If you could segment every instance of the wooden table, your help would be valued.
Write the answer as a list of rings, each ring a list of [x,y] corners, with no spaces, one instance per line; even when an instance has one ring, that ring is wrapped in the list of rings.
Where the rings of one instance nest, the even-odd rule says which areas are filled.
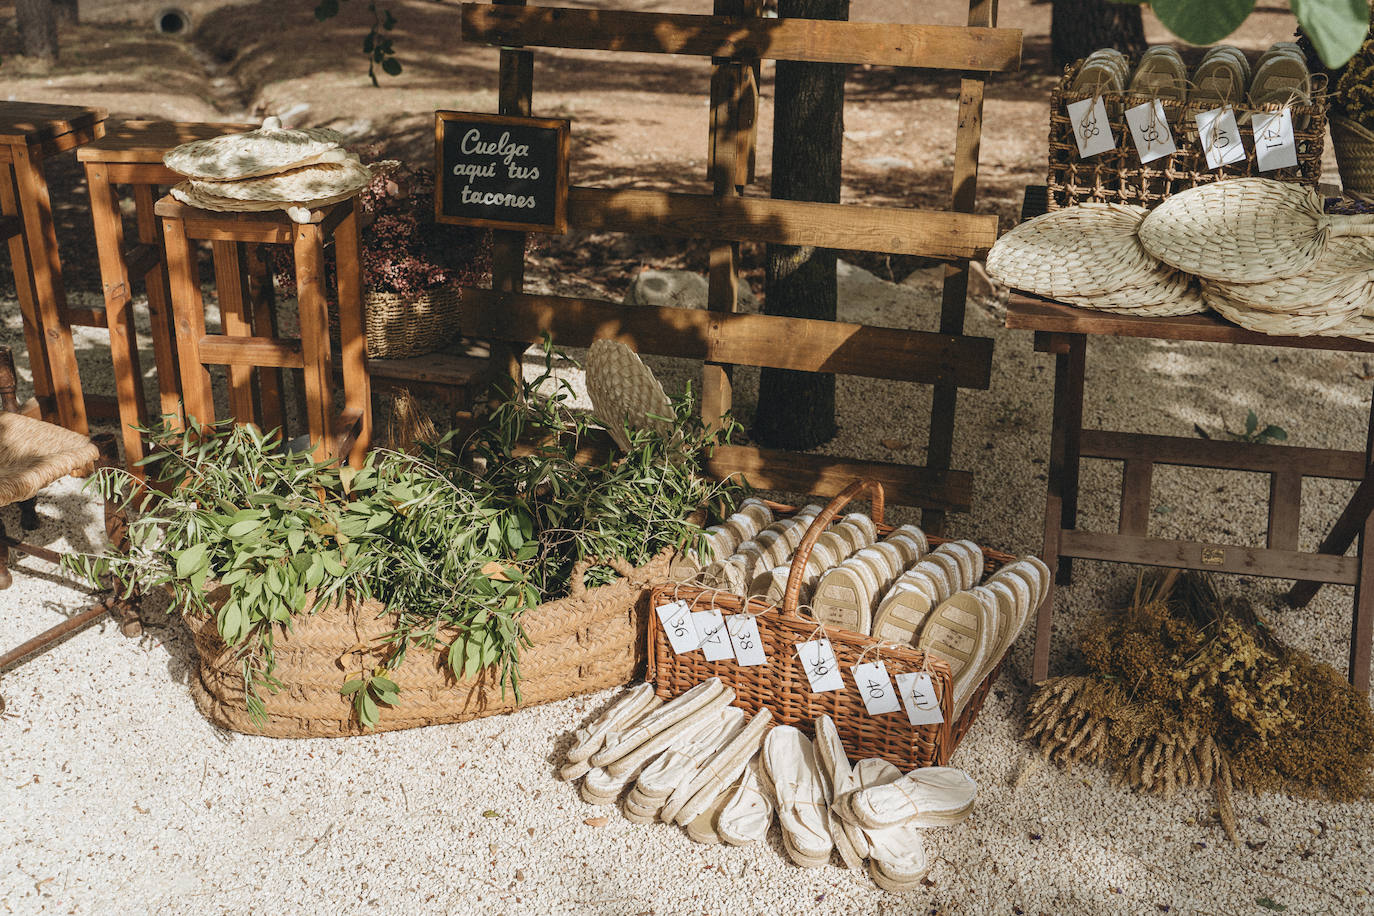
[[[133,281],[145,284],[159,394],[160,415],[182,418],[181,393],[161,228],[153,209],[161,188],[182,181],[182,177],[162,164],[163,153],[180,144],[253,129],[252,124],[133,121],[107,122],[104,137],[78,149],[77,158],[85,165],[105,304],[103,313],[89,316],[89,324],[108,328],[125,461],[131,472],[142,477],[144,472],[137,462],[147,454],[142,438],[134,426],[149,427],[150,419],[142,388],[142,373],[132,317]],[[117,191],[120,186],[128,186],[134,203],[137,243],[126,249]],[[270,287],[260,260],[249,258],[257,288],[252,291],[255,310],[265,307],[270,314]]]
[[[52,207],[43,164],[46,159],[95,140],[103,134],[106,112],[92,108],[24,102],[0,102],[0,236],[8,241],[33,380],[36,408],[25,411],[83,434],[88,434],[87,407],[80,384],[71,327],[80,323],[68,309],[52,213]]]
[[[1258,444],[1084,429],[1082,420],[1087,342],[1094,335],[1374,353],[1374,343],[1334,337],[1274,337],[1248,331],[1209,314],[1170,318],[1146,318],[1091,311],[1013,293],[1008,305],[1007,328],[1034,330],[1036,350],[1055,354],[1056,367],[1044,545],[1044,561],[1058,568],[1057,584],[1070,584],[1073,558],[1271,577],[1297,580],[1288,597],[1298,607],[1308,602],[1323,582],[1355,586],[1349,661],[1350,681],[1363,692],[1369,690],[1374,611],[1374,478],[1374,403],[1364,452]],[[1270,477],[1269,516],[1266,543],[1262,548],[1148,537],[1151,476],[1156,464],[1264,473]],[[1084,457],[1124,463],[1117,533],[1078,530],[1079,464]],[[1354,495],[1316,554],[1298,550],[1302,481],[1309,477],[1361,481]],[[1038,613],[1033,678],[1036,682],[1048,676],[1053,588]],[[1359,541],[1358,556],[1343,556],[1356,537]]]
[[[310,211],[310,222],[295,223],[282,211],[239,213],[215,212],[189,207],[167,195],[153,207],[162,223],[186,421],[213,422],[216,415],[208,365],[228,366],[229,402],[236,421],[268,428],[281,425],[281,400],[272,401],[263,385],[265,370],[303,369],[307,423],[317,460],[347,456],[354,466],[362,466],[372,435],[371,391],[366,361],[361,282],[359,226],[354,199]],[[280,338],[249,310],[243,247],[282,243],[293,247],[301,332],[298,339]],[[336,253],[341,371],[344,395],[343,412],[335,417],[332,349],[327,308],[324,245],[332,239]],[[196,240],[209,240],[212,245],[222,327],[221,334],[207,335],[194,246]],[[254,399],[253,371],[258,370],[259,396]]]

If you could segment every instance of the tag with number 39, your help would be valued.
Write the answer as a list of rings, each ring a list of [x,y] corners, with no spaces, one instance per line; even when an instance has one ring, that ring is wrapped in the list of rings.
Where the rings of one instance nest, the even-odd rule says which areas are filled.
[[[796,644],[799,656],[813,692],[817,693],[843,689],[843,680],[829,639],[825,638]]]

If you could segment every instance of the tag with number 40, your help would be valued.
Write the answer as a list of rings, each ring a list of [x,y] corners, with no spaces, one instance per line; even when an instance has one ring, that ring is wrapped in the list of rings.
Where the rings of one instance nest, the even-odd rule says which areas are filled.
[[[829,639],[824,638],[796,644],[799,656],[813,692],[819,693],[843,689],[843,680]]]
[[[853,666],[852,672],[868,713],[874,716],[898,711],[901,707],[884,663],[879,661]]]

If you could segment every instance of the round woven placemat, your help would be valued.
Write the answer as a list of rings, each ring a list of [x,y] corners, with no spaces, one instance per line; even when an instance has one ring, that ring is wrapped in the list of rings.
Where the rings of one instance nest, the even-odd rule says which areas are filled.
[[[672,423],[665,418],[672,416],[672,407],[662,385],[634,351],[618,341],[599,339],[589,349],[586,366],[586,381],[588,393],[593,403],[594,413],[622,449],[628,450],[629,444],[623,429],[655,429],[666,437],[672,434]]]
[[[1038,295],[1054,298],[1106,295],[1128,288],[1147,289],[1159,281],[1157,259],[1141,248],[1136,233],[1148,210],[1140,206],[1087,202],[1079,206],[1053,211],[1026,221],[1003,235],[990,250],[986,264],[989,275],[1004,285]]]
[[[189,184],[200,194],[209,197],[255,201],[276,201],[286,203],[298,203],[319,200],[353,194],[365,187],[372,178],[372,172],[354,157],[340,162],[314,165],[290,170],[269,176],[222,182],[202,182],[192,179]]]
[[[1202,278],[1237,283],[1265,282],[1305,272],[1322,256],[1330,236],[1374,233],[1374,216],[1332,216],[1324,213],[1320,193],[1300,185],[1261,178],[1240,178],[1200,185],[1177,193],[1156,207],[1142,222],[1138,235],[1146,251],[1168,264]]]
[[[1119,314],[1137,315],[1143,317],[1170,317],[1202,313],[1208,310],[1208,304],[1204,300],[1198,285],[1185,275],[1179,274],[1186,282],[1179,286],[1169,285],[1170,297],[1155,302],[1131,293],[1094,297],[1061,297],[1059,301],[1080,307]]]
[[[261,129],[182,144],[164,154],[163,161],[170,169],[191,178],[216,181],[235,180],[273,174],[314,162],[342,146],[343,136],[335,131],[318,128],[283,129],[276,118],[268,118]]]
[[[1273,336],[1306,336],[1323,334],[1360,316],[1360,308],[1358,302],[1344,312],[1336,311],[1314,314],[1283,313],[1254,309],[1232,302],[1217,284],[1204,284],[1202,294],[1208,306],[1225,318],[1246,329]]]

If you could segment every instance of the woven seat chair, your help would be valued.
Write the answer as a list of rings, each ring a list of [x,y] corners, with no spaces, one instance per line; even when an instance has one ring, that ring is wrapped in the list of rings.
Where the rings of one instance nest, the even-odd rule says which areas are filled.
[[[67,476],[87,476],[100,466],[118,466],[118,454],[114,436],[107,433],[91,438],[21,413],[16,394],[16,377],[12,353],[8,347],[0,347],[0,508],[16,504],[20,507],[20,524],[25,531],[38,528],[37,499],[43,488]],[[0,657],[0,672],[25,657],[49,646],[107,613],[115,613],[126,635],[135,635],[142,630],[135,611],[136,602],[122,601],[110,596]],[[0,590],[13,584],[8,560],[12,551],[28,554],[57,564],[61,555],[48,549],[24,543],[9,535],[0,517]],[[116,504],[105,504],[105,532],[114,544],[123,543],[126,527],[123,513]]]

